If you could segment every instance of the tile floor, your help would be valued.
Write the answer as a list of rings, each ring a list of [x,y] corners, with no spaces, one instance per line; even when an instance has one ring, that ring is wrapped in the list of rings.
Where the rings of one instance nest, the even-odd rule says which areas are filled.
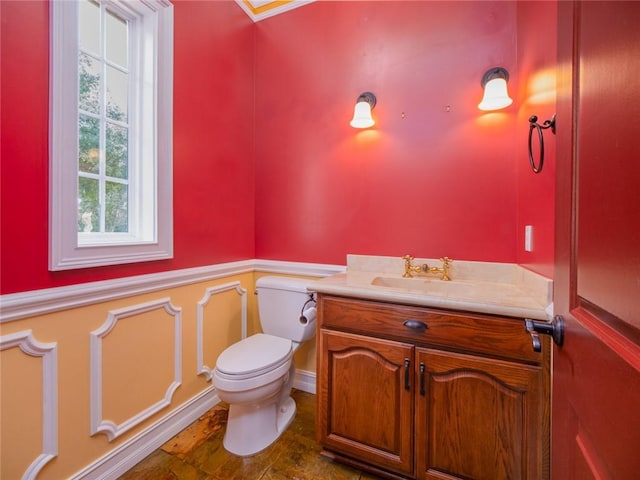
[[[252,480],[256,479],[265,480],[377,480],[377,477],[331,461],[319,455],[320,448],[315,441],[315,396],[295,389],[292,394],[297,404],[297,413],[293,422],[279,440],[262,452],[252,457],[243,458],[235,456],[225,451],[222,444],[227,415],[227,406],[222,404],[213,408],[192,425],[170,440],[124,475],[118,480]]]

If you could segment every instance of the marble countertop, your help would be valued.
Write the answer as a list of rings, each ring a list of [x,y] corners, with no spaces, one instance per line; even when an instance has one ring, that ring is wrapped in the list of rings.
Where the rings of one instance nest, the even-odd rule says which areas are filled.
[[[411,305],[423,306],[541,320],[550,320],[553,314],[552,291],[552,281],[542,276],[515,264],[483,262],[455,261],[451,264],[450,275],[452,281],[443,281],[437,274],[422,274],[409,278],[402,278],[404,261],[399,257],[390,257],[347,255],[347,272],[323,278],[309,284],[308,289],[315,292]],[[441,262],[437,259],[416,258],[412,264],[419,265],[426,263],[430,266],[441,267]]]

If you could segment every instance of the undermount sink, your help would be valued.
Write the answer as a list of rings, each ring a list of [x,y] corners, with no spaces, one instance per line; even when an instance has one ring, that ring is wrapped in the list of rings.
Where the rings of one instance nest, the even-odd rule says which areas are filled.
[[[378,276],[371,281],[371,285],[376,286],[396,289],[400,289],[414,292],[418,291],[424,294],[449,295],[456,295],[467,296],[475,290],[475,285],[453,281],[446,281],[438,279],[428,279],[417,277],[408,278],[402,277],[390,277]]]

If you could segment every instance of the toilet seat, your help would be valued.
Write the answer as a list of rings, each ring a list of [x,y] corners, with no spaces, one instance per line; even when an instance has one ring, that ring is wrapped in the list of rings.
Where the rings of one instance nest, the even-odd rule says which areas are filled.
[[[255,387],[269,382],[286,375],[290,367],[293,354],[293,344],[291,340],[266,334],[255,334],[236,343],[224,350],[217,360],[214,375],[214,382],[218,388],[234,391]]]
[[[232,345],[223,351],[216,363],[216,369],[224,375],[238,379],[249,378],[274,369],[289,360],[292,354],[292,340],[261,333],[246,338]]]

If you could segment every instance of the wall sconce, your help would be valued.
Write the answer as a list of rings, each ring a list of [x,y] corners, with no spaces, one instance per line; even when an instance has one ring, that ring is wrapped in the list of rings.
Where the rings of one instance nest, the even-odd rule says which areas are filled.
[[[496,110],[504,108],[510,105],[514,101],[508,96],[507,83],[509,76],[507,70],[501,67],[497,67],[489,70],[482,76],[481,84],[484,89],[484,95],[481,102],[478,104],[478,108],[485,111]]]
[[[375,123],[371,115],[371,110],[376,106],[376,98],[374,94],[370,92],[363,92],[357,99],[354,111],[354,115],[350,123],[351,126],[355,128],[367,128],[373,126]]]

